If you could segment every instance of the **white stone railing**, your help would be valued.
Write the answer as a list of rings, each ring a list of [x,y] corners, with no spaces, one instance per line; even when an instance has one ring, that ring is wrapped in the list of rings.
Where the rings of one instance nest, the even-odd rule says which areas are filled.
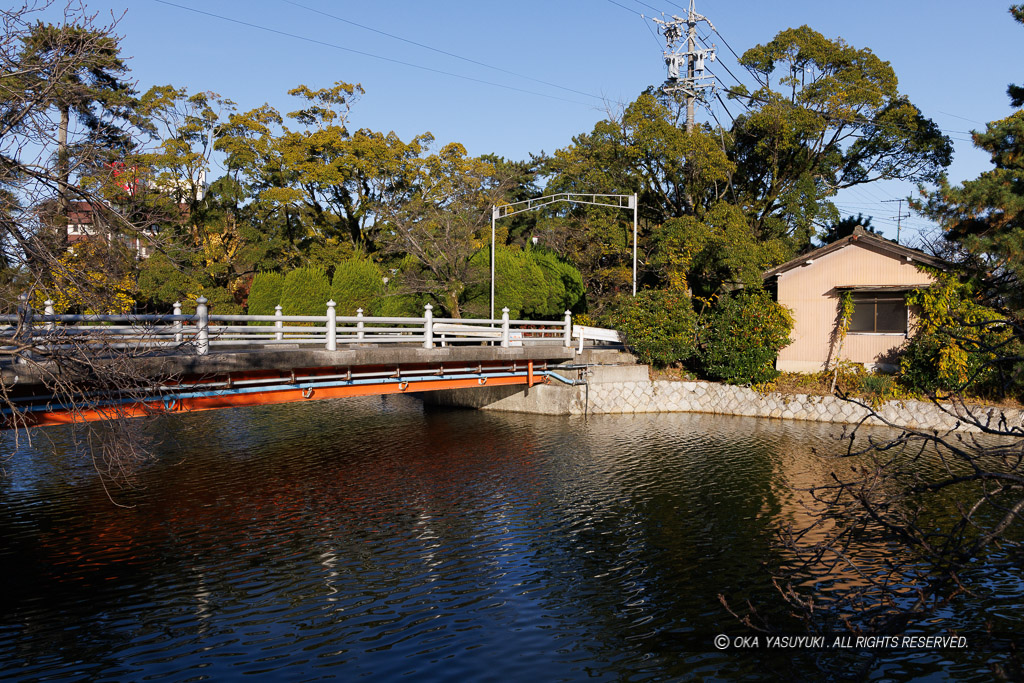
[[[337,351],[339,345],[395,343],[420,345],[427,349],[451,344],[486,343],[503,347],[543,344],[572,345],[571,313],[567,310],[563,320],[551,321],[511,320],[506,307],[500,319],[456,319],[434,318],[432,305],[426,304],[422,318],[365,316],[360,308],[355,316],[337,316],[335,301],[327,301],[325,316],[282,315],[282,307],[277,305],[275,315],[216,315],[209,312],[207,299],[199,297],[194,314],[183,314],[180,302],[175,304],[171,315],[76,315],[54,314],[53,302],[47,301],[43,312],[33,311],[24,296],[17,315],[0,315],[0,348],[30,347],[91,346],[118,349],[169,347],[191,347],[197,355],[207,355],[214,346],[259,346],[271,348],[287,345],[309,345]]]

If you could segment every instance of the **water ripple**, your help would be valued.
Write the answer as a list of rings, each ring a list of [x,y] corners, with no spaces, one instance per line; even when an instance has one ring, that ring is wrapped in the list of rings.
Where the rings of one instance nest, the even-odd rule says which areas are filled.
[[[820,453],[840,452],[837,429],[823,425],[695,415],[594,416],[587,420],[424,409],[413,399],[392,396],[224,411],[154,421],[148,428],[163,439],[154,462],[143,470],[129,510],[112,506],[67,431],[46,430],[56,450],[23,450],[8,464],[9,478],[0,481],[0,561],[7,590],[0,593],[0,679],[197,680],[256,675],[293,679],[370,676],[376,681],[414,675],[417,680],[643,680],[688,677],[753,678],[766,669],[782,672],[814,662],[730,657],[709,647],[711,635],[737,626],[717,601],[719,593],[756,601],[765,611],[784,610],[761,563],[779,560],[773,534],[801,514],[794,488],[823,481],[832,466]],[[1013,573],[991,574],[985,589],[999,596],[1017,587]],[[994,617],[1010,621],[1019,612],[1019,602],[1001,604]],[[900,664],[885,669],[894,678],[917,675],[918,669]],[[862,556],[882,561],[892,549],[866,546]]]

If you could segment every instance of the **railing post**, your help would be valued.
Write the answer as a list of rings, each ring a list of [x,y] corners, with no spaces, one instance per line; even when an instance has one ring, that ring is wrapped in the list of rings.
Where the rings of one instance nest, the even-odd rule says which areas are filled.
[[[364,327],[364,322],[362,321],[363,315],[363,309],[357,309],[356,317],[358,318],[356,327],[357,331],[357,341],[363,341],[365,336]]]
[[[176,343],[181,343],[183,340],[183,324],[180,319],[176,319],[172,326],[174,333],[174,339]],[[174,316],[181,316],[182,312],[181,303],[176,301],[173,305],[173,312]]]
[[[502,324],[501,347],[510,347],[509,313],[509,309],[505,306],[502,310]]]
[[[327,302],[327,324],[326,351],[337,351],[337,331],[336,308],[336,303],[333,299]]]
[[[274,326],[279,330],[275,333],[275,339],[278,341],[282,341],[284,337],[283,336],[283,332],[279,329],[283,328],[282,309],[282,305],[277,305],[275,308],[275,317],[279,319],[274,322]]]
[[[53,301],[48,299],[44,303],[44,314],[47,316],[54,316],[55,312],[54,311]],[[45,328],[49,331],[53,331],[56,327],[55,321],[51,320],[46,322]]]
[[[20,303],[18,307],[19,323],[21,330],[19,341],[30,346],[32,345],[32,323],[33,313],[30,302],[30,293],[24,291],[18,298]],[[27,356],[19,354],[17,362],[23,364],[28,362]]]
[[[423,346],[425,349],[429,349],[433,348],[433,319],[432,312],[433,306],[428,303],[424,307],[425,311],[424,316],[425,320],[424,327],[424,339]]]
[[[206,297],[200,296],[197,300],[196,312],[197,326],[197,355],[208,355],[209,351],[209,319],[207,301]]]
[[[565,348],[572,348],[571,334],[572,330],[571,311],[567,310],[565,313],[564,344]]]

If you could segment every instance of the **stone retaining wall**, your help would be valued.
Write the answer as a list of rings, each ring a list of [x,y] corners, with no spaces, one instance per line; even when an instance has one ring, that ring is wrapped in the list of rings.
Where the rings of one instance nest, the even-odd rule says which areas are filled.
[[[422,394],[424,401],[433,404],[512,412],[558,415],[654,413],[663,412],[688,412],[816,421],[844,424],[884,424],[922,430],[978,430],[960,423],[960,416],[966,417],[963,406],[946,406],[947,411],[927,401],[893,401],[874,407],[881,419],[871,416],[868,407],[834,397],[802,394],[760,393],[749,388],[697,381],[650,381],[647,366],[622,364],[590,367],[586,373],[587,386],[569,386],[553,381],[527,389],[514,386],[429,392]],[[970,407],[970,413],[976,421],[1002,427],[1024,427],[1024,412],[1016,410],[1002,411],[994,408]],[[576,379],[577,371],[559,373],[568,379]]]
[[[853,424],[863,421],[867,424],[886,424],[871,415],[868,408],[836,397],[800,394],[760,393],[748,388],[704,382],[640,381],[590,383],[589,396],[580,391],[570,405],[570,413],[613,414],[664,412],[693,412]],[[974,431],[960,423],[959,415],[963,415],[963,407],[947,406],[949,413],[927,401],[890,401],[874,408],[884,421],[896,426],[924,430],[947,430],[957,428]],[[992,408],[970,407],[973,418],[996,426],[1002,418],[1011,426],[1023,426],[1024,416],[1019,410],[1000,411]]]

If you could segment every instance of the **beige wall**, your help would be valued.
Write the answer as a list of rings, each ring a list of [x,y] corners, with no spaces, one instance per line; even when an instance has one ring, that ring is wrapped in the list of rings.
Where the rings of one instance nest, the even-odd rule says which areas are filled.
[[[792,372],[816,372],[824,370],[829,357],[831,336],[836,324],[838,297],[837,286],[871,285],[927,285],[933,279],[902,257],[886,253],[871,245],[854,243],[815,259],[812,263],[794,268],[778,276],[778,301],[791,310],[795,321],[791,337],[794,342],[780,352],[777,363],[778,370]],[[906,342],[906,334],[877,334],[849,333],[843,345],[842,358],[871,366],[882,357]]]

